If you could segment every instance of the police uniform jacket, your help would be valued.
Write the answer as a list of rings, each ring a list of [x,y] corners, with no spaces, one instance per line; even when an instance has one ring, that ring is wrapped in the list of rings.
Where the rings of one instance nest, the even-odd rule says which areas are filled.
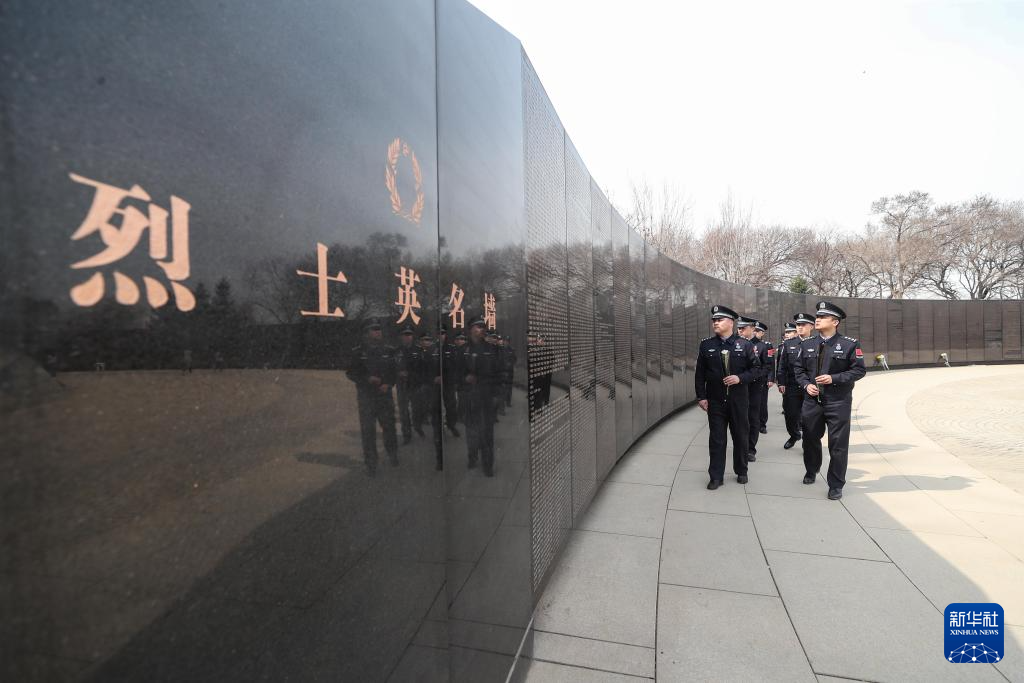
[[[777,352],[777,364],[776,383],[788,387],[798,387],[800,386],[796,378],[795,371],[795,364],[797,356],[800,350],[801,339],[797,336],[783,341]],[[817,336],[812,336],[811,340]]]
[[[357,390],[360,394],[380,393],[377,386],[370,383],[370,377],[376,376],[380,379],[382,384],[393,386],[397,380],[396,349],[386,344],[373,344],[365,342],[351,349],[349,368],[346,372],[347,377],[356,384]]]
[[[458,383],[458,376],[457,372],[458,358],[460,354],[459,348],[455,345],[451,343],[444,343],[442,350],[442,361],[443,383],[444,388],[448,390],[454,389]]]
[[[760,341],[755,338],[749,341],[753,349],[759,360],[759,367],[755,377],[751,382],[754,383],[762,384],[772,377],[772,363],[774,352],[769,342]]]
[[[433,386],[435,378],[441,375],[443,351],[439,344],[433,344],[429,348],[417,347],[417,355],[415,365],[415,384],[417,387],[428,386]]]
[[[815,377],[821,374],[829,374],[832,378],[832,384],[819,386],[822,396],[826,399],[830,397],[840,398],[849,396],[856,381],[864,377],[866,370],[863,360],[863,352],[859,343],[856,339],[837,334],[828,339],[824,339],[820,336],[812,337],[800,343],[797,357],[793,365],[798,385],[805,391],[808,384],[813,384]]]
[[[469,342],[463,348],[461,371],[464,388],[471,390],[490,391],[501,382],[501,360],[497,347],[484,341],[477,343]],[[473,385],[465,381],[468,376],[473,376],[477,379]]]
[[[728,375],[738,375],[741,384],[729,387],[730,393],[738,390],[747,393],[746,386],[761,377],[761,362],[751,342],[735,334],[724,340],[716,335],[703,340],[700,344],[696,361],[695,376],[695,392],[698,400],[726,400],[726,387],[721,381]],[[729,373],[725,371],[722,350],[729,350]]]
[[[396,372],[406,371],[409,374],[405,380],[405,385],[411,389],[415,389],[417,382],[417,375],[418,371],[417,366],[419,362],[420,348],[415,343],[407,347],[403,344],[399,345],[395,352]],[[399,375],[398,380],[403,380]]]

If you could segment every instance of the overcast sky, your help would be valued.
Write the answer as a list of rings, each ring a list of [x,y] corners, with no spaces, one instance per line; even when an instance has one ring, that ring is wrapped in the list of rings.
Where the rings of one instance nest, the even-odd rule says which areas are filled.
[[[628,204],[630,180],[646,178],[658,186],[665,180],[682,187],[692,202],[698,229],[713,217],[727,192],[752,205],[760,221],[859,228],[868,220],[873,199],[920,188],[941,201],[957,201],[984,192],[1003,198],[1024,199],[1024,0],[1016,2],[766,2],[631,0],[470,0],[522,41],[566,128],[596,181],[621,206]]]

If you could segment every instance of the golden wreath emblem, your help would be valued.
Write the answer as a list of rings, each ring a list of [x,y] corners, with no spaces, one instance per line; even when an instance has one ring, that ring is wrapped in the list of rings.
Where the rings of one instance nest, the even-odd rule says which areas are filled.
[[[385,183],[389,193],[393,212],[411,222],[418,224],[421,220],[424,207],[425,198],[423,190],[422,173],[416,155],[408,145],[399,138],[395,138],[388,147],[387,162],[385,173]],[[409,157],[412,167],[412,171],[415,184],[416,199],[409,211],[404,211],[401,197],[398,191],[396,179],[398,162],[401,156]]]

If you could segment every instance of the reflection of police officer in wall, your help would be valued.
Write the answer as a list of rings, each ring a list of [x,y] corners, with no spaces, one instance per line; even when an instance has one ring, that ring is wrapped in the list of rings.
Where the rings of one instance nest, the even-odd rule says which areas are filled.
[[[802,405],[803,453],[806,473],[803,483],[813,484],[822,463],[821,438],[828,429],[830,460],[827,476],[829,488],[828,498],[835,501],[841,498],[847,470],[853,384],[866,374],[860,343],[855,339],[839,335],[836,328],[846,315],[837,305],[822,300],[816,306],[814,327],[819,336],[801,342],[799,352],[794,367],[797,380],[807,395]]]
[[[763,367],[764,376],[766,385],[761,397],[760,415],[759,422],[759,434],[767,434],[768,406],[768,401],[769,389],[773,386],[775,379],[775,351],[773,343],[765,340],[768,330],[768,326],[759,320],[755,322],[755,332],[756,338],[764,344],[767,350],[768,361]]]
[[[765,380],[765,374],[768,370],[769,359],[765,343],[755,338],[756,320],[740,316],[737,320],[736,325],[739,329],[739,335],[750,343],[758,360],[758,368],[755,373],[748,389],[748,451],[747,460],[751,462],[756,461],[756,447],[758,442],[760,430],[760,419],[762,396],[766,391]]]
[[[783,408],[786,426],[789,437],[784,444],[784,449],[791,449],[801,438],[801,410],[805,394],[796,378],[795,371],[795,363],[800,350],[800,343],[813,335],[814,318],[810,314],[800,313],[794,315],[794,323],[787,323],[787,337],[778,355],[777,383],[783,396]]]
[[[443,358],[443,373],[442,394],[444,409],[445,424],[453,436],[457,437],[462,436],[456,426],[458,418],[458,407],[456,395],[457,379],[456,370],[456,358],[458,354],[456,345],[448,342],[447,337],[447,326],[441,326],[439,345]]]
[[[436,461],[435,465],[437,470],[443,470],[441,419],[443,385],[442,372],[442,360],[443,352],[440,345],[435,345],[429,333],[422,333],[419,338],[419,345],[416,363],[416,381],[417,401],[429,418],[435,450]]]
[[[359,419],[365,464],[369,475],[375,475],[377,462],[376,437],[376,427],[378,422],[383,431],[383,441],[390,463],[394,466],[398,465],[397,451],[398,447],[395,423],[394,404],[391,389],[397,378],[394,348],[383,343],[381,324],[371,321],[367,326],[364,341],[352,349],[347,377],[356,384]]]
[[[719,305],[712,308],[712,322],[715,335],[703,340],[699,346],[695,369],[695,391],[700,407],[708,413],[709,429],[709,490],[715,490],[724,483],[726,431],[731,435],[733,444],[733,468],[739,483],[747,484],[747,443],[749,436],[748,409],[748,388],[760,374],[760,362],[750,342],[733,333],[737,314],[727,307]]]
[[[476,467],[478,460],[482,461],[484,475],[493,476],[494,452],[495,395],[500,382],[500,363],[495,347],[485,341],[485,324],[483,320],[476,320],[470,326],[470,340],[463,350],[461,369],[465,401],[464,416],[467,432],[468,468]]]
[[[413,385],[415,381],[413,363],[418,351],[414,344],[414,327],[406,326],[400,331],[400,344],[395,358],[397,366],[397,406],[403,439],[403,443],[407,444],[411,441],[412,423],[412,410],[414,402],[414,389]],[[417,429],[422,434],[418,425]]]

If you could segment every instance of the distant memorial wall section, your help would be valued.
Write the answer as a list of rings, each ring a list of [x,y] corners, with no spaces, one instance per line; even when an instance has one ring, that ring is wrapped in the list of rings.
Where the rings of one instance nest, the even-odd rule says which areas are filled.
[[[710,278],[675,263],[631,231],[587,172],[518,40],[461,0],[311,1],[296,7],[192,2],[126,4],[11,2],[0,18],[3,266],[0,296],[0,378],[3,651],[0,678],[13,681],[88,680],[504,680],[521,648],[528,653],[530,615],[568,537],[617,460],[651,425],[693,401],[694,350],[710,332],[708,309],[718,302],[767,322],[774,341],[794,312],[812,310],[815,297],[754,289]],[[934,363],[1019,362],[1022,302],[836,300],[850,316],[840,330],[861,340],[868,361],[884,352],[891,367]],[[508,339],[501,376],[487,391],[454,383],[451,362],[437,385],[428,366],[387,365],[361,347],[368,321],[380,321],[385,343],[399,348],[404,326],[433,335],[446,324],[450,342],[477,317]],[[466,465],[469,439],[494,445],[494,477]],[[468,428],[469,413],[493,415],[492,429]],[[430,417],[439,405],[455,430]],[[439,447],[445,471],[434,470]]]

